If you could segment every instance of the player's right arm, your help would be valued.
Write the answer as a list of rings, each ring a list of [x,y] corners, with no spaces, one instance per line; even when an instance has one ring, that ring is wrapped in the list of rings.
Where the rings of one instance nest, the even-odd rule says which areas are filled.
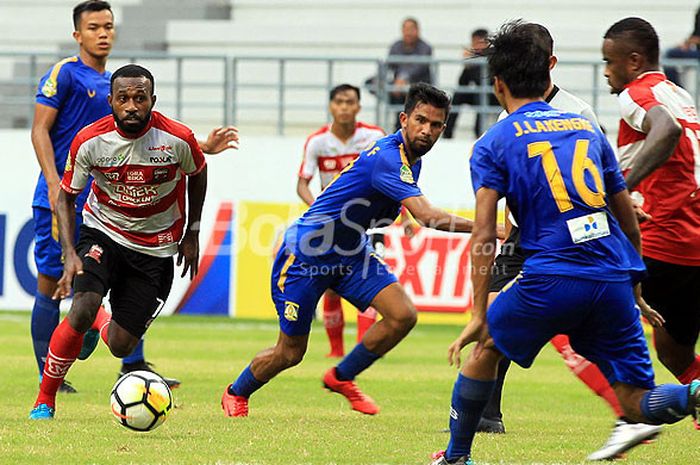
[[[307,178],[299,176],[297,183],[296,191],[299,197],[309,206],[313,203],[315,199],[309,187],[310,182],[312,178]]]
[[[633,164],[625,176],[628,188],[633,191],[641,181],[666,162],[672,155],[681,137],[682,129],[678,121],[665,106],[651,102],[641,102],[643,107],[636,104],[634,112],[628,115],[622,115],[633,128],[646,134],[645,140],[639,151],[635,156]]]
[[[75,217],[75,203],[78,194],[70,193],[60,187],[55,210],[58,222],[59,236],[62,248],[63,266],[63,273],[57,284],[57,287],[52,297],[54,299],[63,299],[69,297],[71,293],[71,287],[74,277],[83,273],[82,262],[76,253],[74,240],[76,224]]]
[[[309,206],[314,202],[315,198],[309,187],[310,182],[314,175],[318,164],[318,156],[314,141],[315,133],[307,138],[304,147],[302,162],[299,170],[296,191],[299,197]]]
[[[608,194],[608,204],[613,215],[617,220],[621,229],[641,256],[642,252],[642,242],[637,213],[633,202],[619,168],[613,151],[604,136],[600,134],[603,152],[601,159],[603,164],[603,168],[606,190]],[[641,293],[641,283],[634,286],[635,298],[642,314],[654,327],[661,327],[665,322],[662,316],[647,304]]]
[[[55,122],[58,115],[58,109],[38,103],[36,103],[31,132],[31,139],[37,159],[47,183],[48,189],[48,200],[52,211],[55,212],[57,199],[59,194],[61,178],[57,171],[54,151],[50,136],[50,132]]]
[[[401,202],[404,207],[410,212],[414,219],[424,226],[439,230],[455,232],[471,232],[473,228],[473,222],[460,216],[451,214],[440,208],[433,206],[423,194],[418,196],[408,197]]]

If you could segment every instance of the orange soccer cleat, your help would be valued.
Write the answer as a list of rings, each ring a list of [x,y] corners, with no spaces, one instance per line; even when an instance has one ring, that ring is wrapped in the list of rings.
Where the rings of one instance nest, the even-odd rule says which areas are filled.
[[[229,386],[227,386],[221,400],[221,405],[225,415],[229,417],[248,417],[248,398],[240,396],[233,395],[229,393]]]
[[[337,379],[335,366],[326,372],[323,378],[324,387],[329,390],[340,394],[347,398],[350,403],[352,409],[368,415],[374,415],[378,413],[380,409],[370,397],[363,394],[357,385],[352,381],[342,381]]]

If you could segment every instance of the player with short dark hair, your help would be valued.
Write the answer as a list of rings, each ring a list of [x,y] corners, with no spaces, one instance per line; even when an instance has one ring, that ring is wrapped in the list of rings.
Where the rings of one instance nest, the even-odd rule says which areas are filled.
[[[471,450],[476,428],[494,386],[498,363],[504,355],[525,368],[530,367],[541,348],[556,334],[567,334],[575,351],[597,364],[611,383],[629,420],[655,424],[674,423],[688,415],[700,414],[700,379],[685,385],[656,385],[638,308],[647,305],[635,284],[644,275],[640,234],[633,206],[613,151],[601,131],[580,115],[559,111],[546,104],[542,98],[550,83],[549,68],[551,55],[523,21],[506,23],[492,39],[487,62],[494,79],[494,92],[509,116],[492,127],[474,146],[470,162],[472,184],[476,198],[476,215],[471,242],[472,277],[474,296],[473,318],[447,352],[451,363],[461,364],[460,350],[471,342],[478,343],[462,367],[454,386],[450,415],[451,438],[446,451],[433,464],[471,464]],[[495,254],[497,201],[504,196],[520,227],[522,248],[527,253],[522,274],[507,286],[487,309],[489,283]],[[642,439],[630,436],[626,450],[638,444]]]
[[[617,455],[619,447],[625,447],[625,442],[621,440],[630,435],[646,436],[648,440],[659,434],[661,427],[657,425],[648,425],[641,423],[631,423],[625,420],[624,414],[614,391],[600,369],[572,348],[568,336],[561,334],[554,337],[550,342],[562,356],[566,364],[573,373],[608,404],[617,418],[615,431],[604,447],[590,455],[589,459],[613,458]],[[488,304],[492,303],[500,291],[521,273],[526,258],[520,243],[520,229],[506,207],[507,225],[511,226],[508,237],[502,246],[499,255],[495,258],[489,290]],[[493,433],[505,433],[501,409],[501,398],[506,374],[511,361],[505,358],[499,362],[498,373],[494,390],[478,426],[478,431]],[[544,101],[556,109],[585,116],[593,124],[598,126],[596,117],[591,107],[585,102],[565,90],[558,87],[550,79],[550,83],[544,95]],[[553,53],[554,42],[550,33],[544,26],[534,23],[523,25],[550,55],[550,71],[556,66],[557,60]],[[662,319],[654,312],[645,315],[653,325],[661,325]],[[504,110],[499,116],[499,121],[507,117],[508,113]]]
[[[40,377],[43,372],[50,338],[59,321],[59,299],[52,299],[63,268],[55,211],[59,188],[71,142],[80,129],[111,113],[107,97],[110,92],[110,72],[106,70],[107,60],[113,44],[115,31],[114,18],[109,2],[96,0],[88,0],[76,5],[73,10],[74,38],[80,48],[79,54],[59,61],[43,76],[39,84],[31,133],[32,143],[41,169],[32,203],[35,237],[34,257],[38,273],[36,294],[31,319],[31,331],[34,351]],[[211,132],[207,141],[200,144],[205,153],[217,153],[229,147],[234,147],[238,137],[234,127],[218,128]],[[139,369],[152,370],[145,360],[142,342],[134,352],[123,359],[120,373]],[[76,199],[75,218],[77,226],[82,223],[82,211],[89,189],[86,188]],[[96,332],[89,332],[86,338],[86,349],[80,358],[85,358],[97,342]],[[61,392],[76,392],[68,383],[61,385]],[[172,388],[181,383],[173,378],[164,378]]]
[[[403,204],[419,222],[437,229],[466,232],[471,231],[472,222],[444,211],[431,205],[416,184],[421,168],[422,158],[431,149],[442,133],[449,110],[449,98],[443,91],[422,82],[409,88],[399,131],[379,140],[361,153],[324,190],[305,213],[286,231],[284,240],[273,265],[271,284],[273,301],[279,316],[280,332],[276,345],[257,354],[250,364],[223,393],[222,404],[225,415],[233,417],[248,416],[248,397],[281,372],[301,362],[307,348],[312,317],[319,299],[328,288],[332,289],[360,310],[372,306],[383,317],[366,332],[361,342],[338,364],[327,371],[323,379],[325,387],[346,397],[354,410],[374,416],[380,408],[368,397],[361,392],[354,379],[402,340],[416,323],[416,310],[404,289],[370,245],[366,229],[390,225],[398,215]]]
[[[316,200],[309,187],[310,181],[318,170],[322,190],[351,162],[366,148],[377,140],[385,136],[384,131],[379,127],[356,120],[361,109],[360,100],[360,89],[350,84],[339,84],[329,91],[329,109],[332,119],[331,123],[323,126],[308,137],[305,143],[302,163],[298,173],[297,194],[309,206]],[[330,289],[323,295],[323,321],[330,344],[330,351],[328,357],[344,357],[344,343],[343,339],[344,317],[340,296]],[[376,320],[376,311],[370,307],[357,315],[357,342],[361,341],[364,334]],[[368,232],[371,245],[382,259],[384,252],[384,239],[383,230],[373,230]]]
[[[659,48],[658,37],[652,25],[641,18],[628,17],[615,23],[605,33],[602,52],[606,64],[605,71],[612,93],[617,94],[621,117],[618,135],[618,153],[627,184],[637,202],[650,218],[641,224],[643,242],[643,256],[649,274],[642,283],[643,296],[665,319],[665,325],[654,329],[654,340],[658,358],[680,382],[687,383],[700,377],[700,358],[695,350],[700,328],[700,127],[694,98],[687,92],[669,81],[658,66]]]
[[[52,334],[39,394],[29,419],[52,419],[55,413],[57,390],[80,351],[84,334],[91,328],[97,331],[115,356],[124,357],[132,352],[151,323],[157,316],[169,293],[173,277],[173,255],[179,252],[178,265],[184,262],[183,277],[189,269],[191,279],[196,275],[199,253],[199,226],[206,189],[206,165],[203,154],[191,130],[182,124],[153,111],[156,100],[153,77],[149,71],[137,65],[128,65],[114,72],[109,100],[112,113],[80,131],[72,143],[56,207],[59,231],[65,263],[54,297],[66,299],[75,290],[70,312]],[[90,176],[94,178],[84,210],[84,224],[80,227],[78,244],[75,243],[76,226],[74,206],[77,197],[89,183]],[[111,317],[101,306],[102,300],[109,291],[112,310]]]

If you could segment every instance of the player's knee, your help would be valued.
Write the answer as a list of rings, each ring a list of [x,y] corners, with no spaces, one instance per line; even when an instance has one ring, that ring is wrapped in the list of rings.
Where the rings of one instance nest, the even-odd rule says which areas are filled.
[[[129,342],[116,340],[110,337],[109,342],[109,347],[110,351],[114,356],[118,358],[122,358],[126,357],[132,353],[136,345],[137,344],[130,344]]]
[[[101,302],[101,296],[93,293],[77,293],[74,297],[70,312],[69,311],[68,317],[72,327],[79,332],[86,332],[91,326],[94,320]]]
[[[394,330],[401,332],[408,332],[417,324],[417,313],[415,308],[412,303],[409,302],[402,310],[394,313],[394,315],[387,320]]]

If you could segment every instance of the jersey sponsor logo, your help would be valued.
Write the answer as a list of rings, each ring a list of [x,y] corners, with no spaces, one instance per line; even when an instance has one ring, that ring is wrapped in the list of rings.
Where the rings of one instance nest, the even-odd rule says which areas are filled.
[[[106,166],[110,166],[122,163],[126,158],[126,153],[121,153],[116,155],[106,155],[96,158],[96,165]]]
[[[159,233],[157,236],[157,240],[159,245],[164,244],[172,243],[174,242],[174,238],[173,233],[169,231],[164,233]]]
[[[409,184],[413,184],[415,183],[411,169],[406,165],[402,165],[400,169],[400,177],[401,181],[402,181]]]
[[[145,183],[145,174],[143,170],[130,170],[132,171],[127,171],[126,176],[126,182],[129,183]]]
[[[91,89],[87,89],[87,94],[89,98],[94,98],[96,94],[96,91]]]
[[[168,151],[173,151],[173,146],[163,144],[159,146],[152,146],[148,147],[147,151],[159,151],[163,152]]]
[[[104,173],[105,178],[109,180],[110,181],[118,181],[119,179],[119,173],[117,172],[106,172],[108,173]]]
[[[284,317],[289,321],[297,321],[298,319],[299,305],[293,302],[285,301],[285,306]]]
[[[42,85],[41,93],[48,98],[50,98],[56,95],[57,91],[57,84],[55,80],[50,77],[49,77],[45,82],[43,86]]]
[[[138,206],[151,203],[158,199],[158,190],[153,186],[136,186],[120,184],[115,185],[115,197],[120,202]]]
[[[174,162],[174,157],[171,155],[166,155],[162,156],[153,156],[149,157],[149,161],[152,163],[157,164],[169,164]]]
[[[66,164],[64,168],[64,172],[68,172],[72,171],[73,166],[72,163],[72,158],[70,154],[71,153],[69,153],[66,160]]]
[[[606,212],[597,212],[592,214],[574,218],[567,220],[567,225],[573,242],[576,244],[608,236],[610,235],[610,231]]]
[[[156,168],[153,172],[153,178],[154,182],[158,183],[166,181],[168,177],[169,172],[167,168]]]
[[[97,244],[93,244],[90,248],[88,252],[83,256],[90,258],[91,258],[97,262],[99,265],[101,262],[101,258],[103,253],[103,249],[98,245]]]
[[[323,160],[323,164],[322,168],[326,170],[335,170],[337,165],[336,160],[332,159],[325,159],[327,160]]]

